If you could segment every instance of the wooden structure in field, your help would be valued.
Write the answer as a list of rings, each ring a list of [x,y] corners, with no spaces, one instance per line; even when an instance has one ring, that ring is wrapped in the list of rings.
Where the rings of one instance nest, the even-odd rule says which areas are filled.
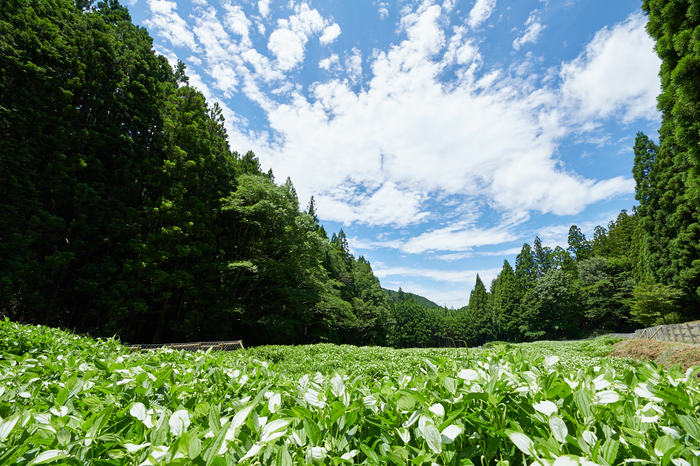
[[[237,340],[233,341],[200,342],[174,343],[152,344],[125,345],[133,351],[145,351],[157,349],[165,347],[175,350],[196,351],[201,350],[205,351],[211,349],[215,351],[233,351],[239,349],[245,349],[242,340]]]
[[[637,330],[633,333],[629,334],[614,334],[614,336],[631,339],[641,339],[694,344],[700,344],[700,321],[698,322],[693,322],[656,326]]]

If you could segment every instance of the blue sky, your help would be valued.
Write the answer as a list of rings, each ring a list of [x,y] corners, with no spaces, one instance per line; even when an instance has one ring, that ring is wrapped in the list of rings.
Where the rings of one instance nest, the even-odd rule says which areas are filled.
[[[656,139],[660,120],[655,101],[660,89],[659,66],[638,0],[444,0],[440,1],[318,0],[126,0],[134,22],[149,29],[156,50],[174,63],[178,58],[187,64],[190,83],[223,108],[232,149],[242,153],[253,149],[265,170],[271,167],[279,183],[291,177],[303,208],[313,194],[319,216],[329,234],[343,228],[353,253],[368,258],[383,287],[418,293],[442,305],[458,308],[467,304],[477,272],[488,286],[507,259],[512,265],[523,243],[532,243],[537,234],[547,246],[565,245],[569,227],[576,223],[590,238],[595,225],[606,225],[622,210],[635,206],[632,172],[634,135],[641,130]]]

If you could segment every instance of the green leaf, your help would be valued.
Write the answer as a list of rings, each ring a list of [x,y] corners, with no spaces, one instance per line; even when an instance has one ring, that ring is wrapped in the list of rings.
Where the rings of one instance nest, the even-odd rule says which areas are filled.
[[[86,437],[86,442],[88,446],[97,435],[108,423],[114,409],[112,405],[110,405],[103,410],[94,421],[92,425],[88,430]]]
[[[280,447],[275,459],[275,466],[292,466],[292,458],[288,451],[286,447]]]
[[[521,432],[510,430],[506,430],[505,433],[516,446],[519,449],[524,453],[528,455],[534,455],[534,444],[528,436]]]
[[[620,443],[618,439],[608,438],[602,445],[599,450],[598,453],[607,464],[611,465],[615,464]]]
[[[207,416],[210,410],[210,405],[208,402],[204,401],[204,402],[197,404],[194,410],[194,412],[195,416],[199,417],[203,417]]]
[[[26,466],[32,466],[38,464],[42,464],[57,460],[62,459],[67,457],[66,452],[62,450],[48,450],[41,453],[31,460]]]
[[[18,414],[14,414],[3,421],[0,421],[0,440],[5,440],[9,435],[15,426],[19,418]]]
[[[416,402],[415,398],[407,396],[401,396],[397,403],[397,409],[400,411],[411,411],[414,409]]]
[[[360,448],[370,461],[371,463],[375,464],[379,464],[379,458],[377,454],[373,451],[371,447],[368,446],[361,442],[360,447]]]
[[[306,418],[303,420],[304,430],[310,441],[313,446],[318,446],[322,440],[321,433],[320,429],[314,421],[310,418]]]
[[[679,414],[678,416],[678,420],[684,430],[698,442],[700,442],[700,423],[695,419],[687,415]]]
[[[189,440],[188,447],[188,455],[190,459],[194,460],[198,456],[199,456],[202,450],[201,440],[196,436],[193,435]]]
[[[581,390],[577,390],[574,394],[574,399],[577,406],[582,412],[585,418],[589,418],[593,416],[593,414],[590,405],[590,400],[588,394]]]
[[[225,423],[220,429],[216,435],[210,439],[204,451],[202,456],[205,464],[205,466],[209,466],[212,464],[225,440],[226,435],[228,431],[229,423]]]
[[[427,424],[423,430],[424,436],[429,448],[435,453],[437,454],[441,453],[442,449],[442,442],[441,435],[437,428],[432,424]]]

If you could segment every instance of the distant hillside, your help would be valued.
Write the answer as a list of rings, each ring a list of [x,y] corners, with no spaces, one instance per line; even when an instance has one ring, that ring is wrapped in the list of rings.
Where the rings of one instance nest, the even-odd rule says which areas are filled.
[[[415,301],[424,307],[429,309],[436,308],[441,308],[441,306],[430,300],[424,297],[411,293],[403,292],[407,295],[412,296]],[[397,291],[390,290],[382,288],[382,290],[386,293],[391,297],[393,301],[397,301],[396,300],[398,293]]]

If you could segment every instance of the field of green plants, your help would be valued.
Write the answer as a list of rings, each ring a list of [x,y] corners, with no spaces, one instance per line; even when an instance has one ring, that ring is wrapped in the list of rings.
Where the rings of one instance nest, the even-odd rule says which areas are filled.
[[[114,340],[98,341],[43,327],[24,326],[0,320],[0,464],[141,465],[302,465],[379,464],[402,465],[616,465],[630,463],[700,465],[700,366],[683,373],[677,367],[665,368],[605,357],[613,340],[497,346],[481,350],[467,349],[400,350],[324,345],[297,347],[263,347],[229,353],[187,353],[165,349],[144,353],[130,353]]]

